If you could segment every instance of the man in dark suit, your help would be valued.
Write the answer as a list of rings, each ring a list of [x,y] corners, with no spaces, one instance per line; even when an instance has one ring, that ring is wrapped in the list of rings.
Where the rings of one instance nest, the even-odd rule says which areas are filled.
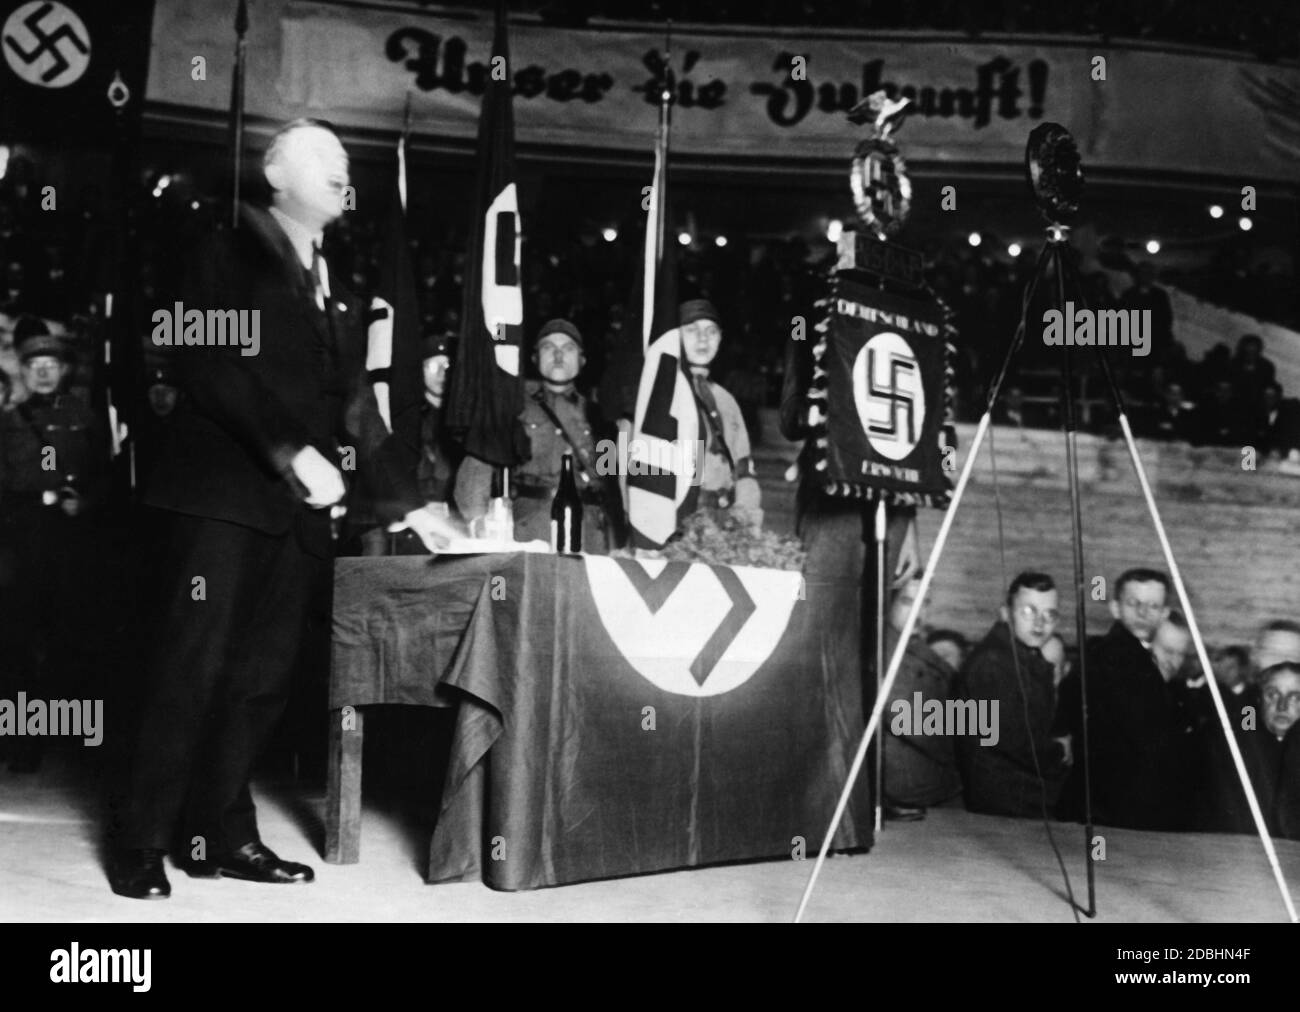
[[[1300,740],[1289,733],[1300,715],[1300,665],[1285,663],[1272,666],[1261,676],[1259,710],[1230,711],[1231,729],[1236,739],[1250,781],[1270,835],[1282,834],[1295,839],[1299,832],[1295,771],[1300,753]],[[1253,833],[1257,830],[1248,801],[1218,720],[1204,732],[1205,787],[1199,797],[1197,829],[1222,832]]]
[[[1000,734],[992,744],[968,733],[955,741],[967,808],[975,812],[1020,817],[1036,817],[1056,805],[1071,758],[1069,741],[1053,734],[1056,700],[1055,669],[1041,652],[1053,636],[1059,617],[1059,594],[1050,575],[1023,571],[1012,580],[998,621],[972,651],[956,680],[955,698],[985,702],[997,707]]]
[[[1170,584],[1165,574],[1151,569],[1131,569],[1119,576],[1109,607],[1116,621],[1105,636],[1089,642],[1087,660],[1091,779],[1094,820],[1104,825],[1163,830],[1187,828],[1193,779],[1185,717],[1171,673],[1163,670],[1152,648],[1157,631],[1170,615],[1167,599]],[[1070,725],[1077,726],[1077,714],[1071,714]]]
[[[1264,388],[1255,417],[1255,445],[1261,452],[1276,455],[1285,458],[1300,450],[1300,400],[1293,398],[1284,398],[1281,385],[1271,381]]]
[[[332,552],[330,509],[346,494],[342,472],[361,468],[381,499],[431,546],[454,531],[428,510],[395,454],[369,385],[363,382],[364,340],[357,305],[334,284],[318,249],[324,227],[341,215],[349,174],[348,157],[332,128],[318,121],[298,120],[276,133],[264,157],[264,174],[273,194],[268,211],[243,207],[238,230],[220,234],[197,258],[179,308],[186,321],[171,320],[173,362],[184,397],[176,407],[171,432],[143,495],[159,537],[156,577],[140,728],[108,873],[115,893],[136,898],[161,898],[170,892],[161,857],[176,846],[190,875],[233,877],[272,884],[311,881],[311,868],[280,859],[260,841],[249,784],[255,763],[284,709],[295,663],[307,636],[327,636],[326,627],[308,627],[312,602],[327,594]],[[213,318],[225,310],[247,310],[259,325],[253,341],[241,326],[239,341],[215,338]],[[167,341],[166,312],[154,316],[156,345]]]

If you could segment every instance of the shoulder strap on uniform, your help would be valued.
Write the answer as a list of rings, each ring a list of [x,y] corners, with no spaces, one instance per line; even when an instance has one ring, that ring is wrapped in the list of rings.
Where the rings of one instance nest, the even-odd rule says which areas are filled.
[[[693,397],[715,439],[715,447],[725,459],[731,471],[733,482],[737,476],[737,464],[726,440],[724,426],[714,398],[710,390],[707,397],[703,396],[700,387],[693,376],[690,385]],[[708,380],[705,378],[700,381],[707,387]]]
[[[531,396],[555,426],[572,450],[578,467],[583,474],[586,481],[594,487],[599,487],[599,483],[590,473],[583,452],[577,443],[551,406],[547,403],[543,388],[539,387],[533,391]]]

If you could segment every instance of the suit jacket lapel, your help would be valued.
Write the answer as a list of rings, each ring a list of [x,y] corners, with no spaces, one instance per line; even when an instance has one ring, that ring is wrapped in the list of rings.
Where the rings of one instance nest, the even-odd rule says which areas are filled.
[[[302,265],[287,235],[272,216],[267,212],[246,204],[242,208],[241,221],[261,242],[288,285],[296,294],[299,310],[320,340],[330,346],[330,331],[325,313],[316,307],[314,288],[308,283],[309,273]]]

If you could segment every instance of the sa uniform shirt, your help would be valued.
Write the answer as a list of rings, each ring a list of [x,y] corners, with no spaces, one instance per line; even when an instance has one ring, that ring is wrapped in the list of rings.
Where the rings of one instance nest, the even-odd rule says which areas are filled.
[[[587,470],[594,470],[594,437],[587,416],[585,399],[575,391],[565,395],[554,395],[539,382],[530,380],[526,383],[524,408],[520,417],[530,445],[530,458],[512,471],[512,480],[518,488],[548,489],[553,492],[558,486],[562,457],[574,450],[535,398],[541,396],[575,441],[585,458]],[[493,468],[489,464],[473,456],[466,456],[460,466],[455,483],[455,497],[458,508],[468,520],[486,514]],[[580,491],[589,485],[580,468],[574,468]]]
[[[747,509],[761,520],[761,492],[754,474],[749,437],[738,403],[725,388],[714,382],[696,378],[697,394],[703,409],[707,411],[710,399],[715,407],[723,436],[735,467],[734,472],[717,440],[713,427],[707,420],[702,428],[705,440],[705,453],[701,471],[700,488],[706,492],[730,491],[734,499],[734,504]],[[700,390],[701,385],[707,390],[707,394]]]
[[[99,447],[93,413],[84,402],[67,392],[52,396],[32,395],[22,404],[0,411],[0,509],[6,500],[19,496],[26,498],[60,488],[71,475],[79,492],[84,496],[94,496],[98,491],[103,468],[98,456]]]

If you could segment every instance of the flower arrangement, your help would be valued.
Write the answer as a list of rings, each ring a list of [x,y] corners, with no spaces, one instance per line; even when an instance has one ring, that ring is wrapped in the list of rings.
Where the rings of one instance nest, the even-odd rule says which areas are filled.
[[[802,571],[805,553],[797,539],[764,529],[754,523],[754,517],[742,507],[734,506],[729,509],[703,507],[691,515],[678,533],[663,549],[662,556],[670,560],[732,566],[749,566],[774,569]]]

